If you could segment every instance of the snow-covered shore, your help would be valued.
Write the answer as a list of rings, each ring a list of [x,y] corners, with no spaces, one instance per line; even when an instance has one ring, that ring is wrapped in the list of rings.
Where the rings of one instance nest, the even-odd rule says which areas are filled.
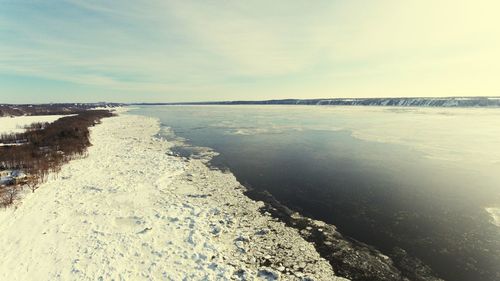
[[[232,174],[210,169],[199,160],[175,157],[168,152],[172,144],[154,137],[159,130],[159,121],[146,117],[121,114],[117,117],[104,119],[102,124],[92,129],[92,146],[87,157],[65,165],[59,175],[41,186],[34,194],[30,194],[15,207],[0,211],[0,280],[279,280],[346,280],[335,276],[329,263],[318,255],[313,246],[302,238],[297,231],[258,211],[262,204],[251,200],[243,194],[243,189]]]
[[[31,123],[40,122],[46,122],[50,123],[55,121],[63,117],[70,116],[68,115],[44,115],[42,116],[28,116],[6,117],[0,117],[0,134],[20,133],[25,131],[24,127],[33,124]]]

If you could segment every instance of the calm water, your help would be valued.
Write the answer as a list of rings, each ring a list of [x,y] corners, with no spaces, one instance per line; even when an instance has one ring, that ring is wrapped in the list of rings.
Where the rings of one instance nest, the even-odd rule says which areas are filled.
[[[305,215],[336,225],[341,233],[372,245],[389,255],[394,247],[403,248],[429,265],[441,277],[447,280],[500,280],[500,228],[498,218],[500,203],[500,109],[437,109],[305,106],[154,106],[138,108],[132,112],[160,118],[163,126],[171,128],[176,136],[182,137],[191,145],[211,148],[220,153],[212,162],[229,168],[242,183],[258,190],[267,190],[283,203]]]

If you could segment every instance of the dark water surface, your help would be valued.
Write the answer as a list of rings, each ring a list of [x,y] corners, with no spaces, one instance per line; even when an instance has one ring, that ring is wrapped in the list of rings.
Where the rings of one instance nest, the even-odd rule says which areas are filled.
[[[484,128],[484,135],[471,131],[471,141],[466,142],[467,130],[477,129],[477,125],[468,127],[460,118],[486,120],[499,117],[496,112],[434,111],[430,110],[356,109],[292,106],[155,106],[138,108],[132,112],[159,118],[163,126],[171,128],[176,136],[182,137],[191,145],[211,148],[220,154],[211,161],[216,165],[228,167],[241,183],[258,190],[267,190],[279,201],[304,215],[336,225],[341,233],[376,247],[389,256],[395,247],[402,248],[428,265],[441,279],[462,281],[479,280],[489,281],[500,280],[500,232],[485,207],[500,207],[499,177],[495,172],[499,167],[495,153],[480,153],[496,145],[496,140],[490,140],[498,132],[491,128]],[[489,138],[476,148],[477,138]],[[457,130],[455,134],[445,134],[441,130]]]

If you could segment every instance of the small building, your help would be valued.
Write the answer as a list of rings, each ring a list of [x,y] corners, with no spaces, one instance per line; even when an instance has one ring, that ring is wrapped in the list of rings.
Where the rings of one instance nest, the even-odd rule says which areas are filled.
[[[11,170],[1,170],[0,173],[0,178],[9,177],[13,176],[12,175],[12,172],[14,171]]]
[[[26,174],[21,170],[4,170],[0,171],[0,186],[3,186],[15,184],[26,183],[26,182],[28,178]]]
[[[21,170],[15,170],[12,172],[12,176],[14,179],[16,184],[20,184],[25,183],[27,182],[28,178],[27,174],[25,173]]]
[[[11,185],[15,183],[15,180],[11,177],[0,177],[0,186],[6,186]]]

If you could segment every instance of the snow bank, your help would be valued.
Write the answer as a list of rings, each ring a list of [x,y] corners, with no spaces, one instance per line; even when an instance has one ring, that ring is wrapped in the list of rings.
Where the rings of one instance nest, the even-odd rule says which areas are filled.
[[[73,161],[64,166],[58,177],[42,185],[34,194],[30,194],[15,207],[0,211],[0,280],[302,280],[346,280],[335,276],[329,263],[319,256],[312,245],[301,238],[297,231],[258,211],[262,203],[252,201],[243,195],[243,189],[232,174],[209,169],[200,160],[175,157],[168,150],[173,144],[153,137],[159,130],[159,121],[145,117],[122,115],[118,117],[104,119],[102,124],[92,128],[92,144],[87,158]]]
[[[25,127],[33,123],[38,122],[48,122],[50,123],[55,121],[60,118],[68,116],[69,115],[44,115],[42,116],[30,116],[8,117],[0,117],[0,134],[8,133],[19,133],[23,132]]]

